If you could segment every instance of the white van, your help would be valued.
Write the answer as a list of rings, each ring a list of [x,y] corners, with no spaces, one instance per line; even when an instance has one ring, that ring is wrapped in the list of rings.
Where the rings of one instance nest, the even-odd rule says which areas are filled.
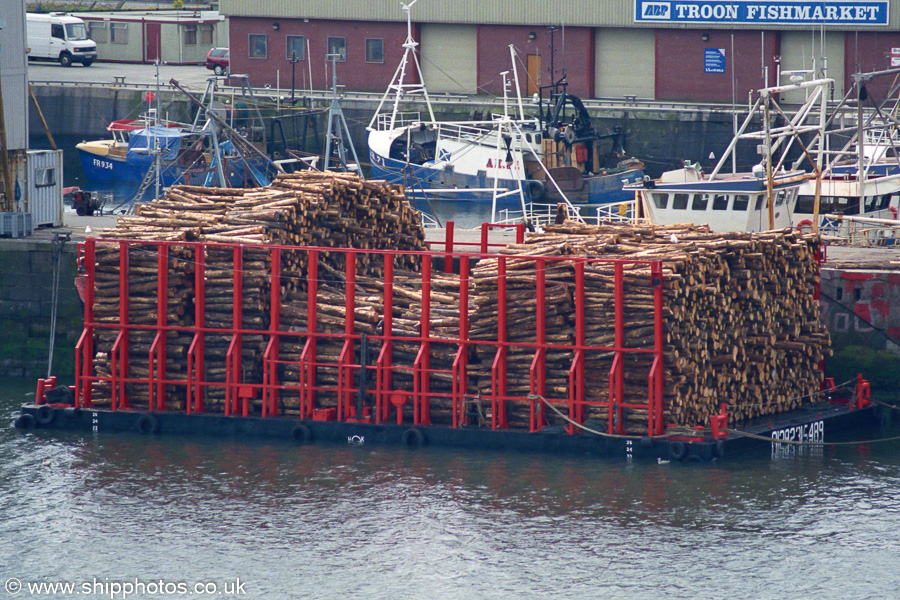
[[[64,66],[68,67],[74,62],[79,62],[85,66],[90,66],[97,57],[96,43],[89,39],[86,25],[81,19],[62,13],[39,14],[27,13],[27,43],[29,59],[58,61]]]

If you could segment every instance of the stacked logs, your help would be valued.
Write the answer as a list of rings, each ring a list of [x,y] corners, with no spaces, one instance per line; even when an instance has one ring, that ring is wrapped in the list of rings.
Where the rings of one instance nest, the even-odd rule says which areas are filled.
[[[569,255],[567,243],[537,236],[523,244],[509,246],[499,253],[506,256],[506,332],[499,331],[499,258],[483,259],[473,270],[474,291],[470,312],[470,338],[494,343],[475,345],[476,368],[473,382],[480,396],[491,396],[491,369],[498,348],[495,344],[502,334],[509,346],[506,351],[506,395],[525,398],[531,391],[531,367],[536,355],[538,336],[537,270],[542,268],[544,275],[544,344],[571,346],[575,341],[571,318],[574,312],[573,295],[574,272],[570,261],[547,260],[541,267],[534,258],[514,258],[518,255],[555,257]],[[543,356],[546,390],[549,397],[565,397],[568,386],[568,369],[574,356],[572,350],[550,347]],[[510,427],[528,427],[531,416],[530,401],[512,400],[507,407],[507,417]]]
[[[752,234],[712,234],[706,229],[683,226],[660,228],[589,227],[569,223],[547,227],[545,234],[531,237],[527,243],[509,250],[523,253],[659,261],[663,262],[664,400],[667,422],[688,426],[708,424],[710,416],[718,412],[720,403],[726,403],[732,420],[785,411],[802,405],[818,390],[823,376],[818,365],[829,349],[830,339],[819,319],[819,305],[814,295],[818,279],[818,264],[814,257],[820,238],[800,235],[789,230]],[[586,346],[615,346],[614,265],[600,262],[586,266],[584,291],[587,332]],[[627,348],[653,349],[653,282],[648,265],[624,265],[624,343]],[[646,402],[652,354],[626,354],[624,402]],[[614,354],[606,349],[586,353],[587,398],[604,401],[609,395],[609,374]],[[629,432],[647,431],[647,410],[626,409],[624,426]],[[555,375],[548,369],[548,397],[566,398],[567,388],[550,385]],[[492,287],[476,285],[476,305],[488,302]],[[590,407],[588,417],[604,420],[608,417],[605,407]],[[478,271],[479,280],[490,281],[491,273],[483,262]],[[559,364],[556,380],[570,365]],[[508,307],[522,302],[509,294]],[[485,363],[480,374],[490,376]],[[473,313],[473,329],[479,312]]]
[[[208,246],[205,255],[197,258],[192,247],[170,246],[168,326],[194,326],[196,292],[194,288],[195,265],[198,258],[205,263],[204,322],[197,325],[217,329],[242,328],[265,331],[269,326],[271,255],[268,249],[254,249],[251,245],[268,244],[323,247],[318,256],[319,273],[344,273],[345,261],[343,252],[328,252],[327,248],[347,247],[369,249],[426,250],[419,212],[409,206],[400,187],[345,174],[304,172],[280,176],[271,187],[250,189],[211,188],[182,185],[170,188],[164,197],[139,207],[135,216],[120,217],[116,228],[102,231],[101,238],[158,241],[201,241],[244,245],[238,258],[231,248]],[[152,245],[130,247],[128,275],[130,318],[133,324],[155,326],[157,251]],[[97,250],[95,308],[98,322],[119,323],[119,245],[100,243]],[[287,299],[307,286],[308,251],[286,248],[281,251],[282,278],[281,295]],[[205,382],[225,383],[225,354],[233,339],[230,333],[206,333]],[[243,334],[241,338],[241,382],[261,382],[261,364],[266,341],[263,334]],[[129,378],[146,379],[149,347],[156,333],[147,331],[129,332]],[[168,332],[168,378],[185,380],[187,350],[193,335],[188,332]],[[119,331],[98,328],[95,361],[97,375],[107,377],[111,374],[110,351]],[[358,274],[375,278],[384,274],[382,258],[360,252],[357,256]],[[239,322],[235,323],[234,304],[235,259],[242,261],[240,279],[244,293]],[[223,385],[208,386],[206,401],[210,408],[221,407],[225,392]],[[166,387],[169,405],[184,407],[185,385]],[[140,404],[147,402],[146,384],[137,383],[128,385],[129,398]],[[420,258],[407,252],[396,260],[398,268],[418,270]],[[109,383],[97,382],[95,395],[101,404],[110,400]]]
[[[335,408],[338,403],[338,365],[343,348],[346,317],[346,289],[342,273],[335,271],[329,275],[334,278],[316,289],[316,334],[322,334],[315,339],[316,376],[316,408]],[[306,291],[295,291],[287,294],[280,307],[281,331],[293,334],[281,336],[279,351],[279,380],[287,388],[280,393],[281,410],[289,414],[299,412],[301,373],[301,355],[309,337],[303,334],[308,331],[308,295]],[[355,333],[368,336],[382,333],[379,325],[383,311],[383,298],[375,285],[359,280],[355,288],[353,316]],[[373,340],[368,343],[368,358],[363,362],[360,341],[353,341],[352,353],[348,357],[351,364],[358,365],[364,362],[371,367],[379,355],[380,345]],[[366,374],[369,379],[368,389],[374,387],[375,373],[370,367]],[[360,371],[353,369],[354,380],[348,384],[359,387]],[[366,406],[374,403],[370,396],[366,401]]]

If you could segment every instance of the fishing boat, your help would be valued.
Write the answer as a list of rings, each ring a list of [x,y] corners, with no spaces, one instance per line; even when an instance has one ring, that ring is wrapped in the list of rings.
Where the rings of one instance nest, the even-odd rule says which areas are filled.
[[[107,128],[111,135],[111,139],[85,141],[76,145],[86,179],[93,182],[116,183],[141,183],[154,161],[156,152],[160,153],[161,163],[160,176],[164,186],[184,182],[186,172],[206,166],[201,138],[191,130],[191,125],[159,121],[152,113],[137,119],[115,120]]]
[[[505,200],[523,204],[562,201],[576,205],[593,205],[624,200],[630,196],[622,186],[643,180],[643,163],[624,154],[625,131],[618,129],[605,133],[597,132],[582,101],[566,91],[565,77],[551,86],[543,87],[537,97],[538,117],[527,116],[521,95],[514,47],[510,46],[514,80],[504,71],[504,112],[488,120],[439,122],[435,118],[428,91],[423,81],[406,82],[407,74],[422,73],[415,50],[418,44],[413,38],[409,9],[414,2],[403,8],[407,14],[408,30],[403,58],[368,127],[368,144],[373,177],[404,185],[408,194],[454,201],[488,203]],[[400,112],[400,104],[416,98],[423,100],[428,113]],[[511,109],[508,90],[515,89],[515,106]],[[544,90],[549,90],[549,101],[543,98]]]
[[[107,128],[111,135],[110,139],[87,141],[76,144],[86,179],[93,182],[141,184],[142,190],[152,182],[164,187],[176,184],[229,187],[254,187],[268,185],[270,160],[255,146],[265,147],[265,130],[245,75],[232,75],[225,79],[239,79],[243,93],[230,110],[214,100],[219,78],[209,78],[205,94],[199,100],[177,85],[178,89],[187,94],[198,109],[192,123],[175,122],[159,118],[160,107],[150,108],[139,118],[113,121]],[[147,94],[147,102],[153,102],[159,95]],[[228,119],[221,118],[218,113],[227,114]]]
[[[786,164],[794,142],[804,135],[811,135],[821,141],[825,125],[825,108],[833,80],[821,79],[761,89],[757,99],[732,141],[710,173],[706,175],[698,164],[686,163],[683,168],[666,172],[656,180],[646,178],[638,185],[629,187],[636,194],[639,210],[651,223],[663,225],[682,223],[707,224],[716,232],[746,231],[762,231],[790,227],[801,186],[816,176],[795,166],[789,168]],[[736,170],[738,143],[750,140],[762,153],[761,161],[745,173]],[[779,107],[776,99],[779,95],[796,90],[805,90],[808,98],[791,118]],[[772,128],[770,116],[775,112],[783,117],[785,124]],[[764,125],[763,131],[748,131],[752,123],[761,118]],[[815,164],[816,157],[807,150],[803,155]],[[724,171],[730,161],[732,172]]]

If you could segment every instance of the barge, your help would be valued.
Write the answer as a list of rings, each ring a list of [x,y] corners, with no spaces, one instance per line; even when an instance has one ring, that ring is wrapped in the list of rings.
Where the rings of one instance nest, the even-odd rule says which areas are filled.
[[[15,423],[20,428],[68,429],[87,433],[190,434],[266,437],[293,443],[316,442],[544,451],[639,459],[711,461],[748,452],[821,447],[843,431],[873,428],[879,417],[864,379],[840,386],[806,366],[821,342],[815,329],[779,332],[743,337],[739,314],[729,325],[734,353],[709,357],[710,373],[737,373],[736,357],[760,361],[761,381],[771,381],[768,392],[753,398],[731,397],[713,410],[681,394],[671,370],[677,364],[674,291],[685,277],[663,260],[500,253],[484,246],[468,253],[448,239],[443,251],[390,251],[195,241],[88,239],[81,248],[85,295],[85,330],[76,347],[76,384],[62,387],[52,378],[38,382],[36,404],[24,405]],[[681,290],[687,306],[740,300],[709,288],[718,284],[711,273],[695,292]],[[793,249],[805,258],[808,249],[796,233],[769,236],[778,254]],[[743,249],[742,261],[758,260],[766,250],[748,235],[728,242]],[[728,281],[750,295],[769,291],[734,270]],[[786,310],[775,278],[771,295],[748,300]],[[819,401],[789,397],[792,391],[812,388]],[[713,336],[690,334],[710,348],[719,347]],[[679,402],[691,416],[676,416]],[[610,338],[595,337],[607,325]]]

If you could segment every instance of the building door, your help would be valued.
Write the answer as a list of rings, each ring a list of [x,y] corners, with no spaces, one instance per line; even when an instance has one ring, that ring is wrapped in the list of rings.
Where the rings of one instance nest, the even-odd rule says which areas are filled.
[[[656,98],[656,42],[654,29],[616,28],[602,28],[596,30],[595,41],[595,58],[594,91],[595,97],[618,99],[628,96],[634,96],[642,98]]]
[[[538,92],[541,84],[541,59],[540,55],[527,55],[527,73],[528,77],[527,88],[527,95],[532,96]]]
[[[145,23],[145,41],[144,62],[151,62],[161,58],[160,54],[161,44],[161,24],[157,23]]]
[[[424,82],[430,93],[454,93],[473,94],[477,93],[477,75],[478,71],[477,54],[477,27],[468,25],[422,24],[421,31],[420,61]]]

